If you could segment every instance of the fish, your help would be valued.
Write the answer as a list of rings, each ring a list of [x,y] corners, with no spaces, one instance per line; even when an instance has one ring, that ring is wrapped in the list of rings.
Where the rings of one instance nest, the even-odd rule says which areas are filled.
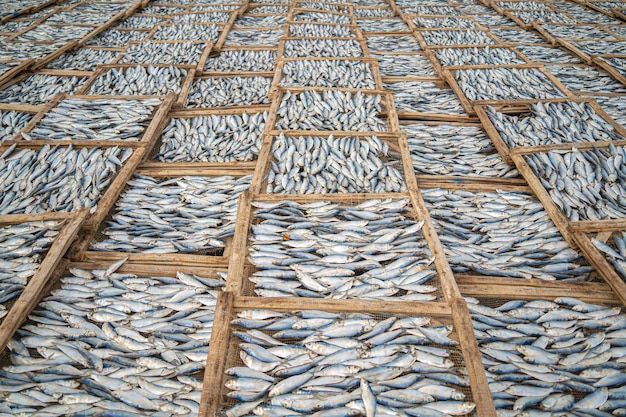
[[[93,82],[87,94],[92,95],[166,95],[173,92],[176,93],[180,92],[182,80],[187,73],[186,70],[171,66],[165,67],[157,67],[149,66],[145,67],[138,65],[134,67],[128,67],[112,68],[105,72]]]
[[[374,52],[386,52],[392,50],[395,52],[422,52],[421,46],[417,41],[414,36],[378,36],[368,36],[366,39],[368,49]]]
[[[278,46],[280,40],[283,36],[283,29],[273,30],[260,30],[254,29],[242,28],[240,29],[231,29],[228,33],[224,44],[226,47],[233,46],[259,45],[268,46]]]
[[[61,275],[59,290],[46,297],[30,315],[30,322],[37,325],[23,325],[9,345],[12,349],[8,356],[13,361],[31,361],[29,376],[31,383],[23,384],[16,379],[20,374],[4,373],[0,383],[0,388],[16,387],[15,381],[23,385],[7,405],[15,413],[26,403],[36,412],[54,415],[74,414],[79,407],[83,412],[100,413],[104,409],[122,413],[149,414],[160,412],[169,415],[188,414],[199,406],[202,381],[194,377],[205,365],[211,333],[215,304],[193,303],[195,308],[176,311],[164,307],[187,291],[189,281],[197,284],[204,291],[187,293],[185,300],[189,305],[195,300],[216,299],[226,282],[220,276],[204,277],[180,273],[176,276],[138,277],[133,274],[114,272],[115,264],[106,269],[88,270],[71,269],[75,272]],[[125,304],[132,300],[147,304],[150,310],[127,313],[125,321],[109,322],[94,322],[89,319],[91,313],[103,309],[95,303],[105,299],[113,305]],[[73,312],[56,317],[57,325],[46,324],[45,318],[55,315],[47,306],[54,299]],[[63,291],[70,291],[75,285],[92,290],[87,298],[77,300],[63,295]],[[44,347],[34,335],[33,330],[46,328],[50,331]],[[99,329],[88,336],[75,337],[73,330],[80,330],[74,326]],[[150,281],[150,293],[142,289],[132,290],[133,282]],[[107,294],[112,287],[124,290],[116,295]],[[30,346],[29,350],[18,349],[23,342]],[[74,313],[83,316],[78,322],[74,317]],[[11,369],[4,365],[3,370]]]
[[[383,83],[383,87],[394,93],[394,103],[398,111],[409,112],[460,115],[466,114],[457,96],[451,89],[441,88],[434,83],[430,82],[414,81],[401,81],[403,82]]]
[[[155,158],[162,162],[222,162],[251,161],[258,156],[262,140],[262,136],[268,116],[268,111],[263,112],[222,115],[200,116],[189,118],[181,118],[173,117],[161,134],[161,143],[160,148]]]
[[[284,43],[284,58],[326,57],[343,58],[355,58],[362,57],[364,53],[359,42],[355,40],[343,39],[312,39],[304,38],[296,40],[286,40]]]
[[[279,85],[284,86],[307,86],[337,88],[377,89],[370,64],[357,61],[339,60],[310,60],[302,59],[294,61],[285,61],[283,67]]]
[[[87,81],[87,77],[75,76],[62,76],[42,74],[33,74],[23,78],[18,82],[0,91],[0,102],[4,103],[21,104],[41,105],[46,103],[50,100],[57,94],[62,93],[71,94],[76,92]]]
[[[320,38],[337,37],[345,38],[356,37],[354,30],[349,27],[338,25],[320,24],[302,23],[294,24],[289,25],[289,30],[290,36],[295,37]]]
[[[170,43],[144,42],[130,45],[119,61],[120,63],[143,64],[159,64],[182,65],[197,65],[206,47],[206,43],[198,43],[190,41],[182,41],[184,42]]]
[[[249,261],[259,269],[248,278],[255,284],[255,292],[263,297],[266,290],[272,290],[271,296],[291,296],[401,300],[414,298],[424,301],[436,300],[437,285],[428,285],[437,275],[433,262],[434,258],[426,246],[421,233],[423,222],[403,215],[408,207],[408,200],[368,200],[356,206],[338,206],[325,202],[314,206],[286,201],[271,207],[258,209],[252,214],[255,221],[250,237]],[[329,211],[317,224],[311,225],[306,234],[306,241],[311,242],[301,247],[290,243],[300,241],[296,229],[290,229],[290,217],[301,213],[296,219],[308,219],[312,212],[321,215]],[[356,213],[371,220],[362,221],[359,234],[354,234],[336,227],[353,218]],[[371,262],[366,259],[380,252],[391,255],[384,260]],[[371,244],[383,236],[391,236],[387,244],[378,247]],[[268,225],[279,219],[284,226],[264,230]],[[404,232],[391,234],[395,224],[402,225]],[[347,255],[343,246],[355,249]],[[410,251],[408,257],[403,247]]]
[[[107,29],[98,35],[88,40],[85,45],[89,46],[104,47],[126,47],[131,42],[143,41],[147,33],[140,31],[125,31],[114,29]]]
[[[96,70],[97,65],[109,64],[116,60],[120,54],[119,52],[102,49],[80,48],[73,51],[68,51],[49,63],[44,67],[47,69],[72,70],[79,71],[92,71]]]
[[[388,156],[388,146],[378,138],[334,138],[331,134],[328,138],[314,137],[287,137],[280,135],[274,139],[272,150],[275,160],[268,175],[267,191],[271,193],[314,193],[359,192],[397,192],[407,190],[402,176],[392,160],[382,160]],[[312,157],[300,144],[310,143],[315,150]]]
[[[274,71],[275,65],[277,58],[277,52],[270,50],[226,50],[220,52],[217,56],[208,58],[204,67],[204,71],[211,72],[244,72],[248,71],[267,72]]]
[[[251,175],[236,179],[230,176],[214,177],[177,177],[161,180],[145,176],[136,176],[128,182],[129,188],[122,195],[117,204],[117,210],[102,232],[107,238],[92,244],[92,249],[100,251],[143,252],[174,253],[195,253],[221,249],[225,246],[224,239],[234,234],[238,200],[241,193],[249,187]],[[149,207],[163,206],[168,201],[166,210],[150,210]]]
[[[242,77],[236,76],[234,77],[219,77],[199,78],[194,81],[187,97],[186,103],[186,107],[191,108],[199,108],[222,107],[267,104],[269,103],[268,95],[271,82],[270,78],[258,76]],[[237,90],[236,94],[232,93]]]
[[[418,327],[424,323],[430,323],[429,317],[391,317],[381,321],[366,313],[334,313],[310,310],[283,312],[262,311],[263,317],[268,317],[267,321],[257,323],[256,328],[235,332],[241,341],[251,339],[242,336],[252,330],[269,334],[267,328],[286,318],[294,318],[296,323],[308,317],[325,317],[311,324],[311,335],[304,337],[284,336],[274,333],[277,338],[289,337],[290,346],[304,353],[271,362],[263,362],[262,358],[270,359],[262,348],[251,349],[248,342],[239,343],[239,349],[245,349],[245,364],[253,369],[239,367],[227,368],[225,386],[230,390],[226,395],[237,400],[236,404],[224,412],[228,415],[239,415],[240,410],[248,410],[262,401],[268,404],[253,412],[259,415],[290,415],[294,413],[320,413],[316,415],[336,415],[330,409],[342,408],[338,415],[375,415],[389,405],[402,412],[411,413],[414,407],[430,407],[424,414],[440,410],[457,415],[469,415],[476,405],[460,391],[460,387],[452,382],[443,381],[463,374],[464,368],[428,351],[430,342],[420,342],[417,346],[402,339],[409,332],[428,328],[430,332],[437,332],[437,327]],[[387,341],[377,341],[368,335],[372,328],[387,327],[398,319],[406,323]],[[308,342],[317,339],[331,346],[357,339],[369,340],[355,347],[346,347],[331,351],[320,350],[320,342]],[[434,380],[418,369],[422,366],[435,368],[441,380]],[[431,349],[439,355],[450,355],[452,347]],[[406,356],[420,366],[407,366],[401,358]],[[256,317],[261,313],[242,311],[241,316]],[[281,369],[294,370],[286,376]],[[351,336],[345,336],[349,327]],[[358,323],[370,323],[366,326]]]

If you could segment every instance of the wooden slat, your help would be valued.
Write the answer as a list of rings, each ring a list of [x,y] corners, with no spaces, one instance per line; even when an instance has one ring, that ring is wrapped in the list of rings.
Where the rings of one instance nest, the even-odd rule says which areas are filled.
[[[223,383],[227,352],[230,338],[231,327],[230,323],[233,314],[234,300],[234,294],[230,292],[219,292],[214,317],[214,323],[210,341],[210,345],[204,375],[203,386],[198,415],[200,417],[214,417],[221,403],[221,394]]]
[[[247,249],[248,231],[252,215],[250,192],[244,191],[241,195],[238,203],[237,220],[232,247],[232,252],[230,258],[228,273],[228,280],[226,286],[226,290],[234,293],[238,295],[242,293],[243,281],[245,279],[244,268],[247,255]]]
[[[76,237],[83,222],[88,215],[88,210],[84,209],[70,216],[67,222],[56,237],[45,257],[34,276],[31,277],[23,292],[17,300],[12,306],[0,325],[0,351],[3,351],[9,341],[15,332],[35,307],[43,296],[43,291],[66,251]]]

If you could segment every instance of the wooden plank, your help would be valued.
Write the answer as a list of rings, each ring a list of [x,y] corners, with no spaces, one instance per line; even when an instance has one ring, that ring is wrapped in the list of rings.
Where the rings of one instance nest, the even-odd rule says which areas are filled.
[[[230,292],[219,292],[214,315],[213,330],[211,335],[209,351],[206,364],[206,368],[204,372],[203,386],[198,415],[200,417],[214,417],[221,403],[221,397],[227,353],[230,337],[231,326],[230,323],[233,315],[234,299],[234,294]]]
[[[528,146],[514,148],[509,151],[510,154],[515,155],[525,155],[537,153],[545,153],[556,150],[570,150],[577,149],[581,150],[598,149],[604,149],[613,146],[619,147],[626,146],[626,139],[622,140],[589,142],[576,142],[553,144],[548,145]]]
[[[332,312],[363,312],[389,314],[416,315],[432,315],[437,316],[450,315],[451,311],[449,305],[445,303],[423,302],[400,302],[378,301],[370,301],[351,299],[344,299],[340,300],[336,299],[324,298],[306,299],[306,304],[303,304],[303,298],[272,298],[250,297],[236,297],[234,305],[238,310],[245,309],[272,309],[280,311],[297,311],[305,309],[310,310],[314,309]]]
[[[236,13],[232,13],[228,21],[222,30],[218,39],[213,46],[212,51],[220,52],[222,48],[231,29],[235,21],[239,15]]]
[[[225,290],[230,291],[237,295],[241,295],[243,284],[243,280],[246,279],[244,272],[244,267],[247,255],[247,249],[248,231],[252,216],[251,201],[251,196],[248,191],[244,191],[241,195],[238,203],[237,220],[232,246],[232,252],[230,258],[228,273],[228,278]]]
[[[538,279],[526,279],[456,274],[455,278],[461,292],[465,296],[475,297],[526,300],[547,299],[559,297],[572,297],[590,302],[606,304],[620,304],[620,300],[609,286],[603,282],[545,281]]]
[[[570,230],[573,232],[592,232],[607,231],[622,230],[626,230],[626,219],[618,219],[616,220],[585,221],[578,221],[569,223]]]
[[[56,237],[45,257],[34,276],[31,277],[23,292],[11,308],[0,325],[0,351],[3,351],[9,341],[20,326],[35,307],[43,296],[43,290],[51,278],[51,276],[59,264],[63,256],[77,236],[79,230],[82,224],[88,215],[88,209],[83,209],[70,215],[67,222]]]
[[[501,189],[512,191],[528,193],[532,193],[525,180],[521,179],[492,178],[469,176],[461,176],[457,177],[451,176],[421,175],[416,175],[417,182],[420,189],[429,188],[443,188],[451,190],[484,191],[494,191]]]
[[[271,202],[289,200],[304,203],[315,201],[322,201],[350,203],[356,203],[374,199],[395,199],[408,198],[409,194],[405,192],[400,192],[396,193],[345,193],[341,194],[337,193],[327,194],[268,194],[266,193],[254,195],[254,201],[258,201]]]
[[[176,253],[164,254],[136,253],[110,252],[105,252],[87,251],[82,258],[76,258],[82,260],[89,259],[94,261],[113,262],[128,257],[130,262],[138,264],[160,265],[163,264],[173,266],[173,265],[190,266],[218,267],[223,268],[227,267],[228,261],[222,257]]]
[[[482,360],[482,355],[479,349],[474,333],[472,322],[466,302],[461,298],[457,298],[450,301],[453,321],[455,330],[459,338],[459,343],[470,382],[470,387],[472,394],[472,400],[476,405],[475,414],[481,417],[496,417],[496,411],[492,396],[486,394],[490,392],[489,386]]]
[[[134,274],[138,276],[148,277],[158,275],[174,276],[178,272],[182,272],[207,277],[212,277],[218,272],[227,272],[227,267],[218,265],[214,266],[206,266],[191,264],[192,265],[182,264],[176,265],[145,263],[134,263],[129,258],[116,272]],[[70,262],[68,268],[77,268],[90,270],[97,269],[106,269],[111,265],[111,261],[98,261],[87,259],[81,262]],[[122,259],[129,254],[122,254],[123,256],[117,260]]]
[[[613,289],[616,295],[620,299],[622,304],[626,306],[626,283],[617,273],[613,267],[606,258],[595,246],[586,234],[581,232],[573,233],[573,238],[576,242],[585,256],[603,278],[608,285]]]
[[[621,83],[626,85],[626,77],[609,63],[605,61],[599,57],[594,56],[592,59],[593,63],[600,67],[610,74],[614,79]],[[621,57],[626,58],[626,55]]]

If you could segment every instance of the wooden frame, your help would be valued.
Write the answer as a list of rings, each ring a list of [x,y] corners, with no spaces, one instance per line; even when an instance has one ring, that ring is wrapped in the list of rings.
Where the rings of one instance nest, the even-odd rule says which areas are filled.
[[[340,61],[361,62],[370,65],[372,75],[374,80],[375,86],[374,90],[383,91],[382,78],[381,78],[377,59],[373,58],[343,58],[321,57],[313,57],[309,58],[278,58],[274,73],[269,95],[271,101],[278,88],[291,88],[280,84],[283,74],[282,74],[284,67],[287,62],[308,61]],[[367,92],[368,89],[362,87],[361,91]],[[316,88],[324,88],[319,86]],[[335,87],[339,89],[343,87]]]
[[[177,100],[176,107],[186,109],[184,110],[201,109],[230,109],[230,110],[242,108],[243,109],[250,107],[267,106],[268,104],[259,103],[257,104],[250,104],[234,106],[229,105],[225,106],[211,107],[188,107],[187,100],[192,91],[193,85],[196,81],[203,79],[214,78],[233,78],[237,77],[246,78],[250,78],[259,76],[270,79],[273,73],[259,73],[250,72],[246,73],[237,73],[237,74],[221,76],[217,75],[211,75],[214,73],[206,73],[192,79],[186,79]],[[269,98],[268,96],[268,101],[272,101]],[[271,87],[271,80],[270,82],[270,89]]]
[[[30,313],[36,306],[45,293],[45,288],[53,278],[55,270],[61,263],[61,259],[77,235],[81,226],[89,214],[87,208],[70,213],[49,213],[18,215],[0,215],[0,224],[4,225],[49,220],[65,220],[65,223],[60,230],[39,266],[38,270],[29,280],[23,291],[8,310],[8,314],[0,322],[0,351],[3,351],[10,339]]]
[[[298,58],[302,59],[315,58],[323,58],[321,57],[308,56],[306,57],[285,57],[285,46],[286,42],[291,41],[296,41],[309,39],[316,40],[334,40],[353,41],[357,42],[360,46],[362,50],[362,56],[353,58],[371,58],[366,42],[364,38],[327,38],[313,38],[291,37],[283,37],[279,43],[277,55],[277,59],[284,58]]]
[[[142,264],[191,265],[204,266],[220,266],[224,268],[228,265],[229,256],[233,249],[232,244],[232,238],[224,238],[225,246],[221,255],[212,255],[176,252],[163,254],[154,254],[138,252],[105,252],[89,250],[87,246],[95,239],[97,232],[90,236],[89,242],[82,242],[85,249],[84,256],[90,259],[101,261],[112,261],[129,255],[133,261]],[[176,164],[153,162],[138,165],[133,174],[150,176],[161,179],[188,176],[212,177],[225,175],[237,177],[241,177],[252,174],[252,169],[248,166],[242,166],[238,163],[224,164]],[[103,214],[107,218],[113,216],[116,211],[115,205],[109,205],[108,212]],[[120,196],[129,187],[125,182],[119,192]]]
[[[509,147],[491,121],[485,109],[486,105],[478,105],[474,108],[487,134],[500,154],[506,162],[512,163],[512,153],[521,154],[548,151],[552,149],[568,149],[573,146],[579,147],[591,144],[596,146],[605,142],[569,142],[557,144],[550,144],[535,146],[527,146]],[[573,102],[581,104],[585,103],[592,107],[597,114],[608,123],[615,128],[616,132],[626,137],[626,129],[609,116],[598,104],[594,99],[586,98],[570,98],[550,102],[557,103]],[[526,112],[530,112],[530,103],[528,104],[511,104],[491,105],[500,112],[508,114],[513,114]],[[620,141],[612,141],[606,143],[620,143]],[[547,102],[538,100],[537,102]]]
[[[0,62],[0,64],[8,63],[13,62],[17,64],[8,70],[0,75],[0,87],[1,87],[10,80],[17,75],[22,72],[28,70],[31,65],[35,62],[33,59],[29,59],[21,61],[4,61]]]
[[[411,303],[405,307],[396,303],[359,301],[355,300],[327,300],[321,299],[303,306],[301,299],[260,299],[252,297],[239,297],[229,292],[219,293],[215,316],[214,326],[204,378],[204,386],[200,407],[199,417],[214,417],[221,408],[225,377],[223,372],[233,364],[234,356],[231,351],[238,350],[237,341],[232,332],[235,327],[230,323],[236,312],[247,309],[271,309],[285,312],[315,309],[331,312],[367,312],[377,314],[387,314],[407,316],[429,316],[436,320],[454,324],[454,338],[458,338],[459,346],[449,349],[458,353],[463,360],[463,366],[467,369],[471,383],[472,400],[476,403],[476,413],[482,417],[495,417],[495,410],[491,397],[483,394],[489,392],[480,354],[474,337],[470,318],[464,301],[458,297],[450,306],[434,303]]]
[[[171,92],[165,95],[158,96],[152,95],[124,96],[127,97],[143,97],[147,96],[160,97],[164,97],[170,94],[174,94],[178,97],[183,93],[185,84],[193,80],[196,71],[193,69],[180,68],[181,67],[165,64],[151,64],[147,65],[127,64],[108,64],[104,65],[98,65],[96,70],[87,81],[74,95],[90,95],[99,96],[95,94],[88,94],[91,88],[97,80],[99,78],[107,72],[114,69],[119,70],[125,68],[133,68],[140,66],[145,68],[149,67],[166,68],[172,67],[179,68],[187,74],[181,77],[181,90],[177,93]],[[101,95],[107,97],[111,97],[108,95]]]
[[[465,107],[463,106],[464,114],[457,114],[429,112],[419,112],[400,110],[395,109],[397,117],[402,120],[418,120],[431,121],[454,122],[464,122],[466,123],[477,122],[478,120],[475,116],[465,111]],[[419,81],[432,83],[441,89],[451,90],[452,94],[454,92],[444,80],[432,79],[422,79],[417,81]],[[399,77],[391,79],[385,77],[384,82],[389,83],[394,83],[406,81],[416,81],[415,79]],[[463,105],[461,100],[461,105]]]
[[[617,81],[625,85],[626,85],[626,75],[619,71],[608,62],[603,59],[604,58],[610,59],[613,58],[617,58],[626,59],[626,55],[616,55],[605,55],[595,56],[592,58],[592,62],[607,72]]]
[[[509,65],[499,65],[495,66],[491,65],[479,66],[463,66],[447,67],[443,69],[442,73],[444,78],[459,98],[467,113],[474,116],[476,113],[474,106],[481,105],[507,104],[526,104],[540,102],[544,102],[561,101],[565,98],[572,97],[572,93],[553,75],[540,64],[532,63],[531,64]],[[562,97],[558,97],[546,99],[534,98],[536,99],[509,99],[505,100],[491,99],[472,100],[465,96],[463,91],[457,81],[454,73],[456,70],[475,69],[483,69],[487,70],[496,68],[517,69],[534,69],[542,73],[562,95]]]
[[[245,162],[232,162],[228,163],[220,162],[192,162],[170,163],[162,162],[154,160],[162,142],[162,132],[169,124],[172,119],[184,118],[190,118],[215,115],[217,116],[249,114],[254,113],[269,112],[271,106],[242,106],[236,109],[175,109],[168,114],[163,121],[163,129],[159,132],[159,136],[155,143],[151,152],[148,157],[149,162],[144,162],[140,167],[142,170],[158,168],[159,169],[164,166],[171,167],[176,167],[181,170],[191,170],[194,172],[201,172],[205,169],[210,169],[214,172],[223,170],[225,173],[219,175],[231,175],[227,173],[241,169],[248,170],[254,170],[256,166],[256,159]]]
[[[159,105],[155,106],[148,125],[138,141],[112,140],[25,140],[20,133],[30,133],[45,116],[62,101],[68,98],[74,98],[93,101],[105,98],[108,99],[136,99],[149,98],[152,96],[109,96],[87,95],[76,95],[58,94],[22,129],[14,135],[12,140],[3,142],[3,146],[9,146],[13,144],[20,145],[27,145],[40,146],[44,145],[55,146],[68,146],[73,145],[81,147],[89,147],[93,146],[104,147],[139,148],[153,141],[152,135],[158,125],[162,123],[162,120],[169,111],[174,102],[174,95],[165,96]]]
[[[213,44],[210,40],[206,41],[168,40],[161,41],[155,40],[146,40],[138,42],[129,42],[125,52],[127,53],[133,45],[140,45],[148,43],[153,44],[174,44],[190,42],[194,44],[205,44],[197,64],[183,64],[175,63],[166,65],[171,65],[183,69],[194,69],[197,75],[202,70],[212,50]],[[114,64],[121,64],[121,61],[125,54],[120,54],[120,55]],[[142,65],[146,63],[132,63],[136,65]],[[157,65],[155,64],[147,64],[150,65]]]

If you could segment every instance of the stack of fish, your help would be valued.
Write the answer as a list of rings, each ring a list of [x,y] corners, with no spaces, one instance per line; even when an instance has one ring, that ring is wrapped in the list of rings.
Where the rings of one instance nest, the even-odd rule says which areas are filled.
[[[72,77],[38,74],[33,74],[22,79],[18,82],[0,91],[0,102],[5,103],[22,104],[41,105],[46,103],[53,98],[56,94],[63,93],[70,94],[74,93],[86,82],[87,78],[83,77],[71,76]]]
[[[431,5],[426,4],[424,5],[415,5],[411,4],[410,7],[403,7],[403,12],[406,16],[406,14],[422,15],[441,16],[455,16],[460,15],[460,12],[453,7],[445,4],[444,2],[438,1],[437,0]]]
[[[570,43],[581,51],[589,55],[621,54],[623,54],[624,50],[624,42],[593,41],[570,41]]]
[[[555,38],[572,39],[582,39],[611,40],[615,40],[617,39],[604,30],[599,26],[590,26],[592,25],[584,26],[560,25],[544,24],[540,26],[547,32]]]
[[[75,150],[70,146],[65,148],[45,146],[38,150],[24,149],[16,150],[15,144],[0,156],[0,214],[36,213],[50,211],[67,212],[89,206],[94,213],[101,192],[106,189],[113,177],[132,153],[132,150],[123,150],[116,147],[104,149],[98,147]]]
[[[521,43],[530,43],[543,44],[547,46],[546,41],[535,33],[534,32],[515,29],[491,28],[490,32],[504,42]]]
[[[569,101],[560,103],[538,103],[530,105],[530,112],[519,116],[501,113],[490,106],[486,107],[486,113],[503,140],[510,147],[547,145],[558,143],[585,142],[620,140],[626,140],[623,136],[616,132],[615,127],[609,123],[596,113],[592,106],[585,102],[579,103]]]
[[[268,95],[271,82],[271,79],[259,76],[247,77],[212,77],[195,79],[188,95],[186,102],[186,107],[201,107],[203,108],[212,107],[241,106],[267,104],[269,103]]]
[[[457,96],[451,89],[441,88],[431,82],[406,81],[389,84],[383,83],[383,87],[394,92],[394,102],[398,111],[415,112],[442,114],[456,114],[465,115],[465,112]]]
[[[224,12],[213,12],[209,11],[202,13],[191,13],[181,14],[173,16],[170,22],[173,23],[227,23],[230,17],[230,13]]]
[[[251,227],[249,260],[258,270],[248,279],[255,283],[255,293],[262,297],[301,297],[350,298],[397,301],[431,301],[438,300],[437,273],[433,264],[434,259],[421,232],[424,221],[413,220],[407,199],[387,200],[372,199],[352,206],[326,202],[300,203],[286,201],[274,203],[252,202],[253,206],[259,208],[254,214],[255,219],[264,219]]]
[[[87,41],[86,45],[90,46],[107,47],[125,47],[128,43],[132,41],[134,42],[143,40],[146,36],[148,32],[134,31],[126,31],[110,29],[103,32],[99,35]]]
[[[160,5],[153,4],[145,7],[141,9],[141,13],[146,15],[169,16],[173,14],[182,13],[185,9],[179,7],[175,7]]]
[[[416,54],[405,55],[399,54],[372,54],[372,57],[377,59],[381,76],[410,76],[433,77],[437,77],[437,73],[429,60],[424,55]]]
[[[103,13],[86,13],[78,11],[65,10],[65,11],[55,13],[45,20],[45,24],[77,24],[75,23],[85,24],[100,25],[107,22],[111,18],[114,16],[115,12]]]
[[[531,60],[536,62],[547,63],[567,63],[578,64],[583,62],[580,59],[566,51],[558,48],[548,47],[540,45],[516,45],[515,48]]]
[[[440,46],[449,45],[488,45],[495,44],[495,41],[487,35],[487,32],[475,30],[440,30],[436,31],[421,31],[420,33],[428,45],[436,45]]]
[[[362,20],[358,20],[357,23],[360,29],[365,32],[410,32],[410,29],[406,23],[400,19],[396,18],[397,19],[380,19],[370,20],[366,19]]]
[[[116,204],[117,210],[102,233],[109,238],[91,245],[94,250],[153,253],[195,253],[218,249],[225,247],[224,239],[234,234],[238,200],[241,193],[249,188],[251,175],[236,179],[230,176],[212,177],[177,177],[163,180],[136,174],[128,183],[129,188],[124,192]]]
[[[580,253],[570,248],[558,231],[539,201],[529,194],[502,190],[495,192],[450,191],[442,189],[429,189],[422,192],[434,224],[446,251],[447,258],[455,272],[461,273],[476,272],[480,274],[521,278],[536,278],[544,280],[588,280],[593,269],[587,265]]]
[[[125,140],[136,141],[140,139],[149,122],[156,106],[160,105],[161,100],[156,98],[139,100],[133,99],[122,100],[104,99],[90,100],[74,98],[65,98],[43,116],[29,133],[22,133],[23,138],[27,140]]]
[[[608,58],[604,57],[600,57],[601,60],[607,63],[620,74],[623,76],[626,76],[626,59],[624,58],[616,57]]]
[[[331,39],[306,39],[288,40],[284,43],[284,58],[311,57],[326,57],[349,58],[363,57],[363,51],[359,42],[355,40]]]
[[[515,11],[511,13],[521,20],[524,24],[529,25],[533,22],[541,23],[545,22],[554,23],[558,23],[575,24],[578,22],[576,20],[569,17],[565,14],[560,12],[556,12],[548,10],[525,10],[521,11]]]
[[[176,276],[140,277],[133,274],[114,272],[123,260],[104,270],[89,271],[74,268],[61,279],[61,286],[44,299],[29,317],[31,321],[22,327],[9,343],[11,365],[2,367],[0,385],[3,398],[0,404],[0,413],[12,415],[31,415],[60,416],[79,415],[154,416],[197,415],[203,381],[197,378],[197,373],[204,370],[212,328],[217,295],[224,285],[223,278],[206,278],[180,272]]]
[[[238,50],[236,51],[223,51],[215,57],[208,58],[203,71],[210,72],[245,72],[249,71],[264,72],[273,71],[277,57],[277,52],[270,50]]]
[[[127,50],[119,62],[122,63],[163,64],[180,65],[197,65],[207,44],[188,41],[183,42],[169,43],[144,42],[137,44],[132,44]]]
[[[476,337],[482,354],[491,393],[500,416],[578,416],[582,417],[622,415],[626,396],[626,376],[624,372],[626,317],[619,307],[591,304],[574,298],[560,297],[552,301],[539,299],[530,301],[514,300],[492,308],[474,299],[467,299]]]
[[[279,27],[284,25],[286,20],[286,16],[282,15],[257,16],[252,16],[248,15],[237,19],[235,22],[235,26],[240,27]]]
[[[90,26],[77,26],[65,25],[61,26],[53,25],[41,24],[16,38],[16,42],[33,41],[40,42],[63,41],[67,42],[80,40],[84,36],[91,32],[95,28]]]
[[[29,113],[25,113],[13,110],[9,111],[5,110],[0,110],[0,144],[6,140],[11,140],[14,134],[21,130],[33,117],[33,115]]]
[[[283,29],[275,30],[265,30],[243,29],[241,30],[232,30],[228,32],[225,44],[227,46],[258,45],[273,46],[277,46],[280,40],[283,36]]]
[[[299,22],[314,22],[323,23],[346,24],[351,24],[352,22],[351,17],[348,15],[317,12],[301,12],[297,14],[296,13],[294,21]]]
[[[453,329],[437,320],[422,316],[377,318],[368,313],[333,313],[311,310],[289,313],[264,310],[244,310],[231,322],[243,329],[233,332],[239,339],[240,356],[245,366],[227,368],[226,373],[229,377],[225,384],[230,391],[225,395],[239,402],[226,411],[226,416],[235,417],[247,415],[252,411],[257,415],[373,416],[377,415],[420,416],[468,415],[476,408],[464,392],[469,384],[465,369],[453,361],[460,359],[456,341],[449,337]]]
[[[187,74],[186,70],[171,66],[167,67],[155,67],[151,66],[145,67],[138,65],[134,67],[129,67],[113,68],[104,73],[94,81],[89,90],[88,94],[96,95],[166,95],[173,92],[176,93],[180,92],[183,77]]]
[[[472,47],[470,48],[444,48],[435,50],[435,55],[442,66],[471,65],[494,65],[523,64],[525,63],[512,49],[493,47],[488,46],[483,48]]]
[[[526,161],[536,174],[554,202],[560,207],[570,221],[620,219],[626,215],[626,190],[624,186],[626,178],[626,148],[610,145],[608,149],[595,148],[591,150],[557,150],[546,153],[538,153],[525,156]]]
[[[373,18],[380,17],[394,17],[394,12],[389,8],[355,8],[354,13],[357,18],[363,18],[367,17],[370,18],[375,17]]]
[[[377,116],[381,110],[381,96],[376,94],[364,94],[360,91],[355,93],[328,90],[320,92],[314,91],[305,91],[293,94],[286,90],[277,112],[276,128],[283,130],[310,130],[361,131],[372,131],[379,132],[388,130],[386,122]]]
[[[607,72],[588,66],[582,67],[554,65],[550,65],[545,67],[569,89],[576,91],[596,92],[605,93],[626,93],[626,87],[622,84],[611,77]]]
[[[601,106],[603,110],[617,122],[623,126],[626,126],[626,102],[622,98],[622,96],[609,97],[605,96],[596,96],[595,99]]]
[[[294,61],[286,61],[284,64],[280,81],[280,85],[289,86],[313,86],[318,87],[372,89],[376,88],[375,82],[370,64],[359,61],[339,60],[311,60],[301,59]]]
[[[385,161],[381,157],[387,159],[388,145],[377,137],[368,137],[362,138],[354,137],[334,138],[331,134],[328,138],[316,137],[286,137],[282,135],[275,139],[272,149],[274,157],[268,177],[267,193],[310,194],[331,193],[399,192],[407,190],[402,175],[394,165],[400,165],[398,160]]]
[[[182,24],[176,24],[159,26],[157,30],[154,34],[151,39],[156,40],[176,40],[205,41],[210,40],[214,42],[218,39],[219,33],[219,27],[215,24],[211,23],[207,24],[187,23]]]
[[[58,234],[64,222],[56,221],[47,221],[43,222],[33,222],[10,225],[0,226],[0,240],[3,250],[0,256],[0,320],[8,313],[4,304],[19,296],[30,279],[37,271],[42,260]]]
[[[81,48],[74,51],[63,54],[53,61],[46,65],[46,68],[51,69],[90,71],[94,71],[97,65],[108,64],[114,61],[119,54],[118,52],[102,49],[97,49]]]
[[[155,16],[132,16],[125,19],[118,24],[115,28],[122,29],[150,29],[161,24],[165,23],[165,19],[160,18]]]
[[[495,5],[504,10],[552,10],[545,4],[534,1],[500,1],[495,3]]]
[[[414,36],[368,36],[366,40],[367,44],[369,50],[375,52],[386,52],[390,51],[399,52],[420,52],[422,51],[421,47]]]
[[[169,124],[164,130],[161,137],[161,147],[156,158],[163,162],[220,162],[251,161],[258,155],[268,112],[237,115],[224,115],[200,116],[192,118],[172,118]]]
[[[479,127],[473,126],[460,126],[444,124],[430,125],[421,123],[401,124],[401,130],[406,133],[414,169],[417,174],[490,177],[495,178],[512,178],[520,176],[514,166],[507,164],[497,152],[491,141]]]
[[[289,12],[289,6],[277,6],[279,5],[270,6],[264,5],[266,6],[262,6],[256,7],[249,11],[254,13],[255,14],[285,14]]]
[[[544,73],[535,68],[511,68],[501,67],[488,69],[464,69],[455,71],[455,78],[464,95],[470,100],[513,100],[546,99],[564,97],[564,93],[559,90],[548,78]]]
[[[450,17],[440,18],[431,18],[419,17],[413,19],[413,23],[418,27],[429,28],[445,28],[468,29],[472,29],[476,27],[476,25],[472,20],[465,18]]]
[[[596,238],[591,239],[595,246],[607,256],[607,258],[624,281],[626,281],[626,232],[615,232],[609,242],[605,243]]]
[[[355,37],[356,35],[350,27],[339,25],[318,24],[306,23],[299,24],[290,24],[289,27],[290,36],[297,37],[315,37],[319,38],[330,37]]]
[[[343,6],[341,11],[338,4],[323,3],[309,2],[301,1],[296,4],[297,8],[306,9],[310,9],[330,11],[336,11],[334,12],[345,11],[345,6]]]

